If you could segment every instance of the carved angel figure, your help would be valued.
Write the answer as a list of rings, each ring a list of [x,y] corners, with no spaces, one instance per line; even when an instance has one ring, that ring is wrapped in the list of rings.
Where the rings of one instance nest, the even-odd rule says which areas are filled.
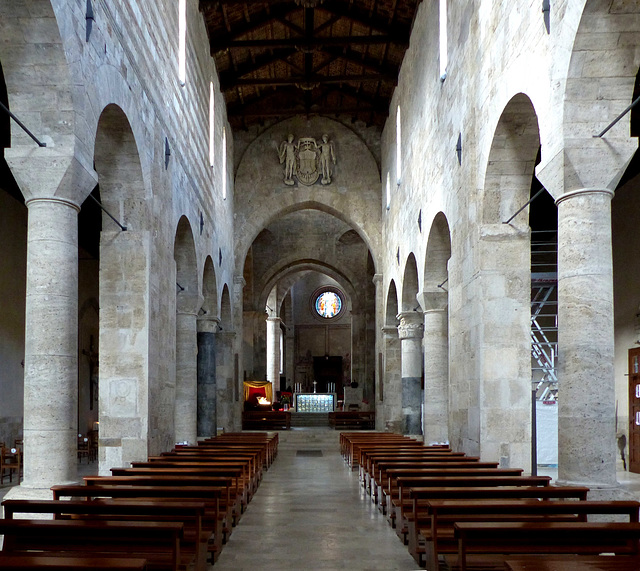
[[[333,142],[328,141],[328,135],[324,134],[322,137],[322,142],[317,145],[317,146],[320,151],[320,165],[322,172],[322,178],[321,183],[324,185],[331,183],[331,177],[332,173],[331,168],[331,161],[334,165],[336,162]]]
[[[280,163],[285,163],[285,175],[284,182],[288,185],[293,185],[294,183],[293,177],[296,170],[296,156],[295,158],[296,145],[293,143],[294,139],[294,134],[288,134],[288,140],[282,142],[278,150]]]

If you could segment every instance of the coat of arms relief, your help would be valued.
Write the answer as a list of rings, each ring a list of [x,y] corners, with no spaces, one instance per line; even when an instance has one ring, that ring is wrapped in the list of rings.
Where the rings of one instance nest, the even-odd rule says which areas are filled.
[[[294,143],[294,134],[289,134],[287,140],[282,142],[278,149],[280,163],[285,165],[284,170],[284,183],[291,186],[295,184],[294,177],[301,184],[309,186],[314,184],[321,176],[321,184],[326,185],[331,184],[332,164],[336,164],[334,145],[329,139],[328,135],[324,134],[320,142],[311,137],[301,137]]]

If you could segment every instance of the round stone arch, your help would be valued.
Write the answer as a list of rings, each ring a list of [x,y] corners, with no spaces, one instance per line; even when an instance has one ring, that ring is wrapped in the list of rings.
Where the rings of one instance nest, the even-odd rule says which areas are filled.
[[[401,351],[401,371],[403,423],[403,434],[422,434],[422,422],[421,413],[423,397],[422,395],[423,355],[422,351],[423,321],[422,311],[418,302],[419,283],[416,259],[414,254],[410,253],[407,258],[403,275],[401,302],[401,310],[398,315],[400,322],[398,328]]]
[[[444,213],[438,212],[432,222],[427,241],[424,270],[423,289],[418,295],[424,314],[424,335],[423,339],[424,355],[424,381],[423,434],[425,443],[442,442],[449,442],[449,395],[452,390],[450,386],[449,369],[449,344],[448,309],[449,303],[448,284],[448,262],[451,256],[451,236],[449,224]]]
[[[500,224],[508,221],[529,199],[532,178],[540,144],[539,128],[536,113],[530,98],[523,93],[518,93],[509,100],[501,114],[494,133],[485,173],[482,201],[482,221],[483,225]],[[510,226],[521,231],[528,227],[528,218],[525,210],[509,222]]]
[[[275,218],[298,209],[315,208],[331,213],[346,222],[359,233],[369,248],[378,268],[381,247],[380,226],[381,214],[379,206],[381,199],[380,173],[374,157],[361,139],[352,131],[337,121],[321,117],[295,117],[272,126],[252,142],[246,149],[239,162],[235,178],[234,207],[238,228],[242,228],[242,234],[236,235],[236,258],[239,268],[254,238]],[[311,137],[319,141],[325,133],[334,145],[336,161],[331,183],[323,185],[320,181],[307,187],[303,184],[286,185],[284,181],[284,166],[279,162],[278,149],[282,142],[288,139],[289,134],[293,134],[296,143],[300,137]]]
[[[125,463],[148,456],[148,443],[149,377],[148,345],[139,343],[140,338],[148,338],[150,313],[148,304],[150,243],[147,228],[148,224],[142,168],[137,144],[127,115],[119,105],[111,104],[104,107],[96,123],[94,163],[99,182],[92,195],[128,230],[124,231],[106,213],[102,212],[102,230],[100,236],[100,256],[99,289],[100,306],[99,363],[100,469],[106,472],[115,462]],[[122,423],[123,418],[129,418],[132,422]]]
[[[200,303],[198,288],[198,279],[196,249],[191,226],[186,216],[182,216],[178,223],[175,237],[174,254],[176,273],[176,336],[175,377],[176,388],[174,414],[175,441],[195,443],[197,435],[197,348],[196,321]]]
[[[350,305],[357,305],[357,298],[356,291],[350,279],[342,272],[330,264],[319,260],[309,260],[305,259],[284,263],[273,269],[272,275],[265,281],[258,297],[257,307],[265,307],[269,295],[275,285],[279,283],[291,281],[291,285],[297,280],[290,281],[293,275],[302,272],[310,270],[325,274],[337,282],[344,290],[348,297]],[[279,292],[278,300],[279,305],[287,292]]]
[[[236,337],[236,333],[234,329],[232,300],[229,287],[226,282],[222,287],[219,330],[216,336],[216,372],[217,414],[218,426],[228,430],[238,430],[240,426],[240,414],[241,410],[240,391],[242,381],[239,374],[239,354],[234,350]]]
[[[471,315],[452,315],[455,330],[474,330],[477,334],[477,343],[467,349],[464,361],[455,372],[455,377],[468,381],[464,389],[450,393],[450,413],[453,418],[475,419],[456,428],[453,445],[476,442],[479,448],[465,450],[500,462],[504,465],[518,465],[527,468],[530,464],[531,406],[530,271],[530,236],[528,208],[513,216],[529,199],[540,142],[537,117],[532,102],[526,94],[518,93],[511,98],[501,114],[494,133],[485,173],[482,200],[482,223],[479,229],[477,291],[474,296],[479,302],[470,308]]]
[[[210,255],[205,259],[202,282],[202,293],[203,303],[198,313],[197,326],[197,437],[210,437],[216,434],[217,424],[216,357],[216,334],[219,321],[218,314],[218,303],[217,286],[214,263]]]
[[[384,312],[385,318],[382,330],[382,360],[377,393],[379,401],[376,410],[376,429],[381,430],[387,430],[400,433],[403,429],[401,367],[400,344],[398,329],[399,300],[395,281],[392,279],[388,286],[385,302]]]

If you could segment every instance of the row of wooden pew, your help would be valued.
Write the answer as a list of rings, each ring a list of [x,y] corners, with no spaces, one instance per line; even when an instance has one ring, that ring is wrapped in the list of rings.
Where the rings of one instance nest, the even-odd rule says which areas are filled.
[[[587,487],[552,485],[549,476],[526,476],[521,469],[499,468],[498,463],[482,461],[451,450],[448,445],[425,446],[420,441],[392,433],[345,433],[340,436],[341,453],[349,467],[359,470],[360,482],[418,563],[430,571],[446,569],[472,570],[555,571],[591,570],[628,571],[640,569],[640,503],[636,501],[589,501]]]
[[[52,486],[53,500],[3,500],[4,519],[0,520],[0,533],[4,538],[0,561],[0,568],[23,569],[114,569],[119,570],[202,571],[215,562],[258,487],[263,473],[276,458],[278,443],[278,433],[232,433],[201,441],[195,446],[177,446],[173,450],[123,468],[111,468],[111,476],[86,476],[83,483]]]

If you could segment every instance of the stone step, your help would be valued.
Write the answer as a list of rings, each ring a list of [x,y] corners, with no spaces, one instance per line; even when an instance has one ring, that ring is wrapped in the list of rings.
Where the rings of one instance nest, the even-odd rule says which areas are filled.
[[[295,412],[291,414],[291,427],[309,427],[313,426],[318,427],[329,427],[328,417],[328,413],[295,413]]]

